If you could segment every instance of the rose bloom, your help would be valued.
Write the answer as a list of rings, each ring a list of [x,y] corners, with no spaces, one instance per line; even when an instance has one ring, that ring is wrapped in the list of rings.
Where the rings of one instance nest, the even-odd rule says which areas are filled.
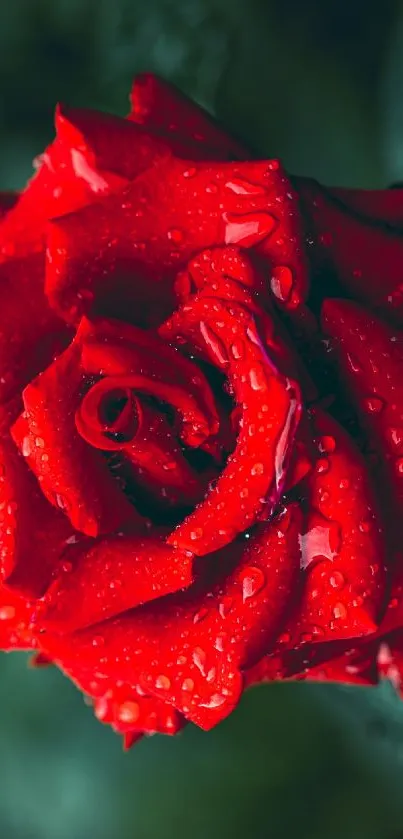
[[[234,710],[246,686],[268,680],[297,678],[372,684],[388,676],[399,690],[403,651],[403,558],[403,265],[403,190],[370,191],[327,189],[308,179],[289,178],[277,160],[254,160],[204,112],[164,82],[145,74],[135,80],[128,119],[82,110],[56,109],[56,138],[36,162],[36,173],[20,196],[3,195],[0,228],[0,644],[3,650],[32,649],[34,665],[54,663],[92,700],[96,716],[122,734],[127,748],[145,733],[175,734],[189,720],[208,730]]]

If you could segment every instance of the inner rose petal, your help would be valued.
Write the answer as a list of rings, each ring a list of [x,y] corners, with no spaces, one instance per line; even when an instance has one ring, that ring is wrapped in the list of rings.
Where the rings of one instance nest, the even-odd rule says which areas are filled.
[[[188,462],[171,425],[161,409],[135,394],[129,387],[117,386],[118,378],[106,377],[94,385],[83,399],[76,413],[76,427],[82,437],[93,446],[104,451],[121,452],[126,462],[132,466],[130,476],[135,486],[139,487],[160,504],[167,505],[194,506],[202,497],[211,474],[206,476],[198,474]]]

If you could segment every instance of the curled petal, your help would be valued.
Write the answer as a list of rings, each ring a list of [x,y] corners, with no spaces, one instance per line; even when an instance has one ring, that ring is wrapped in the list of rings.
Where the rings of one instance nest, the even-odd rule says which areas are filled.
[[[134,508],[120,491],[117,483],[109,472],[105,461],[100,453],[91,449],[78,434],[75,423],[75,413],[85,391],[86,377],[81,365],[81,342],[90,327],[83,322],[74,342],[51,366],[25,389],[23,395],[25,411],[14,425],[12,431],[14,440],[25,454],[27,462],[39,481],[40,488],[50,503],[64,512],[76,529],[90,536],[94,536],[119,529],[124,525],[132,527],[143,524]]]
[[[195,163],[189,181],[189,164],[173,158],[151,168],[122,191],[78,212],[54,221],[49,229],[46,280],[47,293],[52,304],[68,320],[77,320],[81,310],[87,311],[95,297],[116,296],[116,282],[120,282],[121,295],[139,294],[139,288],[133,290],[133,277],[140,275],[153,281],[140,287],[143,297],[149,294],[151,301],[173,305],[173,276],[197,251],[216,245],[234,244],[246,248],[257,246],[264,259],[271,267],[286,263],[291,274],[291,290],[285,304],[294,308],[307,294],[307,273],[305,263],[301,256],[302,232],[296,204],[297,200],[283,171],[272,162],[225,164]]]
[[[86,394],[76,414],[76,426],[81,436],[91,445],[105,451],[117,451],[122,453],[126,463],[133,467],[129,472],[131,479],[155,501],[159,504],[191,506],[197,503],[203,495],[206,483],[191,466],[187,460],[168,420],[160,411],[138,397],[128,388],[117,388],[115,378],[107,378],[100,381]],[[123,408],[112,424],[102,425],[102,415],[111,397],[124,402]]]
[[[208,113],[168,82],[150,73],[144,73],[136,76],[131,93],[131,113],[128,118],[151,129],[164,132],[169,143],[181,141],[193,146],[199,146],[204,156],[210,149],[214,150],[215,159],[242,159],[247,155],[243,147],[222,129]]]
[[[207,729],[216,724],[231,711],[238,700],[242,689],[240,667],[257,658],[277,630],[299,568],[300,552],[298,537],[301,519],[295,504],[289,510],[283,524],[281,519],[257,527],[247,547],[239,543],[230,550],[242,553],[236,568],[209,593],[178,596],[133,611],[88,630],[68,636],[41,635],[41,646],[75,681],[82,682],[96,667],[102,679],[119,679],[133,687],[140,685],[141,689],[170,703],[188,719]],[[102,647],[102,659],[100,663],[97,645]]]
[[[381,482],[382,490],[380,497],[388,523],[392,541],[399,551],[401,547],[401,529],[400,524],[403,506],[403,335],[379,320],[375,316],[349,301],[341,300],[326,300],[322,310],[322,323],[325,334],[331,341],[332,354],[337,366],[338,375],[352,405],[358,415],[360,424],[366,433],[369,450],[375,451],[376,459],[371,462],[377,478]]]
[[[224,371],[228,378],[236,403],[240,407],[239,434],[236,446],[215,486],[208,493],[204,502],[179,525],[170,538],[170,543],[195,551],[199,556],[222,547],[254,523],[263,509],[269,517],[282,494],[290,452],[300,417],[301,409],[298,387],[295,382],[280,375],[264,349],[253,318],[249,312],[240,306],[229,307],[219,300],[200,294],[187,304],[164,327],[165,334],[171,333],[172,337],[182,335],[191,340],[196,347],[204,347],[213,362]]]
[[[63,555],[63,568],[46,594],[42,621],[47,628],[62,632],[72,632],[110,618],[136,606],[188,587],[193,581],[193,557],[191,553],[175,550],[156,537],[126,536],[120,535],[101,538],[95,542],[72,545]]]

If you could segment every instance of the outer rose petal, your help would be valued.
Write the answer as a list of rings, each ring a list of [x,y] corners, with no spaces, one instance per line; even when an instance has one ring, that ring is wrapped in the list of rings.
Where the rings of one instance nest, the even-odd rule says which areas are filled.
[[[171,703],[189,719],[206,729],[216,724],[231,711],[238,700],[242,689],[242,679],[239,668],[258,657],[278,628],[298,571],[300,558],[299,537],[301,519],[298,508],[294,504],[286,517],[257,527],[236,568],[208,593],[169,598],[133,611],[88,630],[68,636],[41,635],[41,647],[74,680],[81,683],[97,670],[100,679],[114,680],[119,679],[133,687],[139,686],[144,690]],[[102,650],[100,661],[99,646]]]
[[[389,532],[398,550],[401,550],[402,532],[401,518],[403,505],[403,336],[354,303],[342,300],[326,300],[322,312],[322,321],[324,332],[331,340],[333,353],[342,383],[367,435],[370,446],[374,448],[378,456],[375,467],[382,484],[382,499],[389,526]]]
[[[83,322],[74,341],[67,350],[52,363],[50,367],[27,387],[23,394],[25,412],[13,427],[14,440],[25,454],[30,467],[37,477],[42,491],[52,505],[64,511],[76,529],[90,536],[95,536],[121,528],[123,524],[132,527],[141,524],[140,518],[133,507],[120,490],[117,483],[109,472],[106,463],[101,454],[87,445],[77,432],[75,424],[75,413],[85,389],[86,377],[81,365],[81,353],[82,339],[92,329],[88,323]]]
[[[97,303],[112,291],[114,297],[118,289],[124,300],[139,297],[139,284],[132,279],[140,274],[154,281],[148,285],[142,284],[142,305],[147,305],[147,290],[150,304],[157,296],[162,307],[173,308],[173,275],[196,252],[212,245],[235,244],[244,247],[259,246],[259,252],[272,266],[286,267],[290,275],[289,296],[284,302],[285,307],[299,305],[307,293],[307,273],[302,248],[302,233],[297,206],[297,198],[277,161],[230,164],[190,164],[174,159],[155,165],[120,193],[52,223],[49,230],[46,288],[51,303],[69,320],[76,320],[80,312],[91,307],[95,296]]]
[[[311,220],[317,240],[314,252],[314,264],[321,270],[331,269],[335,270],[342,286],[353,296],[381,309],[388,314],[398,323],[403,323],[403,237],[401,231],[377,223],[372,219],[367,219],[354,215],[328,191],[315,182],[304,182],[301,194],[306,211]]]
[[[24,459],[8,435],[4,432],[0,437],[0,570],[1,578],[14,587],[30,596],[39,596],[46,588],[66,546],[67,542],[75,533],[66,518],[47,503],[39,489],[34,477],[30,472]]]
[[[199,145],[205,154],[210,147],[218,153],[225,159],[244,159],[247,155],[243,146],[226,133],[215,121],[211,115],[187,97],[170,83],[150,73],[144,73],[137,76],[134,81],[130,97],[132,109],[129,119],[153,129],[161,130],[166,133],[169,142],[178,135],[183,142],[190,141]]]
[[[311,472],[303,486],[306,508],[305,531],[301,537],[302,560],[305,576],[302,600],[298,603],[290,626],[282,639],[287,648],[295,648],[302,643],[328,641],[370,634],[376,630],[376,622],[383,599],[385,587],[385,552],[384,537],[380,526],[377,505],[365,462],[348,435],[337,422],[320,410],[315,410],[312,420],[319,454],[315,469]]]
[[[44,259],[41,254],[22,260],[12,259],[0,266],[0,402],[7,400],[50,362],[54,354],[68,338],[69,333],[64,324],[50,308],[43,292]]]
[[[368,190],[337,188],[327,189],[327,192],[343,204],[346,209],[367,219],[372,220],[386,227],[395,227],[402,231],[403,229],[403,189]]]
[[[18,592],[12,591],[3,585],[0,585],[0,650],[7,651],[19,649],[24,650],[32,650],[37,646],[36,633],[36,626],[34,622],[36,607],[34,601],[28,600]]]
[[[48,628],[64,632],[71,632],[105,620],[139,605],[188,587],[193,581],[193,555],[189,552],[177,551],[155,537],[127,536],[107,536],[95,542],[73,546],[64,555],[63,571],[45,596],[46,610],[42,618]]]

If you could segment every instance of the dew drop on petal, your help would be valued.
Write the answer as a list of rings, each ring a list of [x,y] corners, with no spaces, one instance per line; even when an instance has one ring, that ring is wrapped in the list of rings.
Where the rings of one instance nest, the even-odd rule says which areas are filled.
[[[170,689],[171,685],[170,679],[165,675],[159,675],[155,681],[155,685],[157,689],[168,690]]]
[[[192,654],[192,658],[195,665],[200,671],[205,676],[205,671],[206,655],[205,651],[200,647],[195,647]]]
[[[183,240],[184,236],[183,231],[179,230],[181,229],[174,228],[167,232],[168,239],[174,243],[175,244],[180,244]]]
[[[252,467],[251,470],[251,474],[252,476],[261,475],[264,473],[264,464],[260,462],[256,462]]]
[[[219,613],[222,618],[226,618],[230,611],[233,605],[233,598],[229,596],[224,596],[221,600],[218,607]]]
[[[345,584],[345,580],[344,576],[341,572],[337,571],[334,571],[329,578],[329,582],[333,589],[338,589],[338,590],[342,589]]]
[[[403,457],[396,459],[396,465],[395,463],[396,469],[396,470],[399,476],[403,476]]]
[[[384,409],[385,403],[383,399],[374,394],[374,395],[370,396],[363,400],[363,405],[364,409],[369,413],[379,413]]]
[[[242,583],[242,594],[243,602],[255,596],[265,585],[266,581],[263,571],[259,568],[251,566],[243,570],[240,576],[240,580]]]
[[[201,539],[203,535],[203,530],[201,527],[197,528],[196,528],[190,532],[190,538],[193,542],[194,541]]]
[[[129,701],[124,701],[119,707],[117,713],[117,717],[120,722],[125,723],[132,724],[136,723],[139,718],[140,714],[140,707],[137,702]]]
[[[12,620],[15,616],[16,612],[15,607],[14,607],[10,605],[9,606],[5,605],[5,606],[0,607],[0,620]]]
[[[334,618],[338,620],[342,620],[346,619],[347,615],[347,610],[344,604],[340,602],[339,602],[334,605],[334,606],[332,610]]]
[[[276,266],[272,272],[270,282],[272,292],[277,299],[284,303],[289,299],[293,288],[293,275],[290,268],[286,266]]]
[[[194,688],[194,683],[193,679],[189,678],[185,678],[182,684],[182,690],[188,692],[192,692]]]
[[[29,457],[32,451],[32,447],[31,440],[29,436],[27,436],[23,438],[22,445],[22,453],[24,457]]]

